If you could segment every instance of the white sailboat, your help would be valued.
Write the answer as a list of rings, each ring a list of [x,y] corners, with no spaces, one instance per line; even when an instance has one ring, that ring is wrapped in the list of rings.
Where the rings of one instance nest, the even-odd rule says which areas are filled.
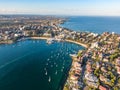
[[[56,70],[55,75],[57,75],[57,71]]]
[[[47,61],[51,60],[49,59],[48,57]]]
[[[63,69],[61,69],[61,72],[63,72]]]
[[[47,69],[45,74],[46,76],[47,74]]]
[[[51,78],[50,75],[48,81],[51,82]]]

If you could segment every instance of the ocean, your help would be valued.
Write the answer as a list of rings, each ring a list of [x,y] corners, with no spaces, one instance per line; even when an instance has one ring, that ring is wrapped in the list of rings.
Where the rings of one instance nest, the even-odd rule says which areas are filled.
[[[64,83],[71,65],[72,60],[69,54],[73,54],[78,52],[78,50],[82,50],[85,49],[81,46],[74,44],[66,42],[56,42],[53,44],[48,45],[45,40],[25,40],[27,41],[23,41],[7,45],[0,45],[0,90],[61,90],[62,87]]]
[[[108,16],[70,16],[66,17],[67,19],[67,21],[63,24],[61,26],[68,28],[72,30],[80,32],[78,31],[84,31],[98,33],[100,34],[104,32],[112,32],[119,33],[120,35],[120,17],[116,17],[110,16],[112,17]]]
[[[68,71],[70,68],[72,60],[69,54],[73,54],[78,52],[78,50],[82,50],[85,49],[81,46],[74,44],[66,42],[56,42],[53,44],[48,45],[45,40],[24,40],[26,41],[17,42],[12,44],[0,45],[0,90],[61,90],[67,76]],[[67,17],[68,19],[65,23],[60,26],[62,26],[79,32],[80,31],[85,31],[89,32],[102,33],[107,31],[111,32],[120,33],[120,17],[98,17],[78,16],[70,16],[72,17]]]

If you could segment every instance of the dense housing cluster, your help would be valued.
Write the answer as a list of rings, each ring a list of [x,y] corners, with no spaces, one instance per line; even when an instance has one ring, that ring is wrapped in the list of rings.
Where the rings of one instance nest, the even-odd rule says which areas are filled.
[[[69,76],[67,80],[65,85],[64,90],[119,90],[120,86],[119,87],[120,83],[120,35],[113,33],[105,32],[97,37],[97,38],[92,41],[91,40],[91,45],[88,45],[90,46],[86,49],[87,50],[81,51],[77,54],[79,55],[73,56],[73,64],[69,73]],[[75,72],[79,70],[79,73],[77,73]],[[76,65],[77,62],[77,67]]]

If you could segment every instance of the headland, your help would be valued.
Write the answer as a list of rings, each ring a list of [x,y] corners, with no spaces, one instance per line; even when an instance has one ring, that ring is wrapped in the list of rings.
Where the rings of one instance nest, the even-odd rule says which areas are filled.
[[[64,23],[65,19],[65,18],[50,17],[46,16],[47,17],[33,16],[25,17],[22,19],[23,17],[14,17],[10,20],[8,15],[8,17],[3,17],[3,15],[0,19],[6,24],[1,25],[0,30],[0,44],[10,43],[7,41],[10,41],[9,40],[13,42],[23,40],[26,38],[37,39],[48,39],[53,38],[56,40],[61,41],[65,41],[78,44],[85,47],[86,49],[82,51],[78,52],[78,54],[76,55],[71,55],[73,59],[72,65],[70,71],[69,70],[69,75],[64,86],[64,90],[98,90],[96,89],[103,90],[119,90],[120,86],[120,35],[115,33],[103,32],[105,33],[100,34],[89,32],[77,32],[60,26],[61,23]],[[8,23],[8,22],[12,22],[13,23]]]

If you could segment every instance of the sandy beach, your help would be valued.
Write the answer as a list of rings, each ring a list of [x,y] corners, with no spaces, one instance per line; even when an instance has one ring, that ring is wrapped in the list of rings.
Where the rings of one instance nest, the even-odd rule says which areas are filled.
[[[77,44],[82,46],[86,48],[87,48],[89,47],[85,44],[78,42],[70,40],[66,40],[64,41],[69,42]]]
[[[74,43],[82,46],[86,48],[87,48],[89,47],[85,44],[71,40],[69,40],[65,39],[66,42]],[[42,39],[45,40],[50,38],[48,37],[29,37],[32,39]]]
[[[32,39],[42,39],[45,40],[50,38],[47,37],[29,37]]]

